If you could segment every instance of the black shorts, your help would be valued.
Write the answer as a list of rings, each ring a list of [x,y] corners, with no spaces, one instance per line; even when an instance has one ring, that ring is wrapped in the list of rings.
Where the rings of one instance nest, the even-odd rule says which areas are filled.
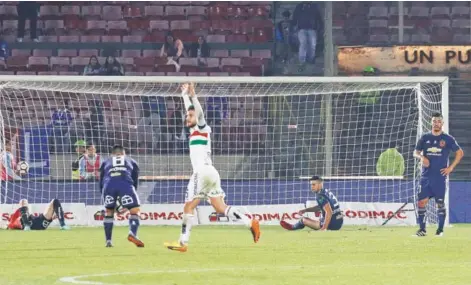
[[[40,215],[36,217],[32,217],[31,222],[31,230],[46,230],[52,221],[45,218],[46,217],[42,214],[40,214]]]

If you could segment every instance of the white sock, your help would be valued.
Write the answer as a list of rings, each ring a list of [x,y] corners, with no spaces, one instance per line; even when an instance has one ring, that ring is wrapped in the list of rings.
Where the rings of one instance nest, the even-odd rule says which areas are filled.
[[[190,236],[192,224],[194,215],[190,214],[183,214],[182,220],[182,233],[181,231],[179,242],[182,244],[188,244]]]
[[[251,219],[249,219],[246,215],[241,212],[239,208],[230,206],[228,206],[225,211],[225,216],[235,219],[240,220],[248,227],[251,227]]]

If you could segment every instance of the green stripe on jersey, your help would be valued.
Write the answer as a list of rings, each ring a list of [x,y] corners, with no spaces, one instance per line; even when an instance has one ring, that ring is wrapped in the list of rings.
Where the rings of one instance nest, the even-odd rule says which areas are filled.
[[[194,139],[196,140],[191,140],[190,142],[190,146],[193,145],[206,145],[208,144],[208,140],[202,140]]]

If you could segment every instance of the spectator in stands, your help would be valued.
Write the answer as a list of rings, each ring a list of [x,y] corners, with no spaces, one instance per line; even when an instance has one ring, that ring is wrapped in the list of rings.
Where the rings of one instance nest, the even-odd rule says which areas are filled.
[[[358,121],[359,125],[357,127],[357,135],[361,135],[365,131],[369,130],[371,123],[373,119],[373,113],[375,105],[377,105],[379,101],[382,93],[378,90],[373,90],[371,91],[360,92],[357,100],[358,104]],[[379,70],[373,67],[369,66],[363,70],[363,76],[375,76],[379,75]]]
[[[103,72],[104,75],[113,76],[123,76],[124,74],[124,69],[123,67],[117,60],[114,56],[108,56],[106,59],[104,67]]]
[[[20,1],[17,6],[18,20],[18,28],[17,41],[22,43],[25,32],[25,24],[27,19],[31,20],[30,21],[30,36],[33,41],[38,42],[37,33],[37,22],[39,14],[40,7],[40,3],[33,1]]]
[[[8,57],[9,51],[7,42],[2,38],[4,37],[0,37],[0,60],[6,61]]]
[[[183,56],[184,47],[183,42],[179,39],[174,38],[172,33],[170,32],[169,32],[166,37],[166,41],[163,45],[161,49],[160,55],[161,57],[165,57],[168,59],[167,64],[170,65],[175,65],[177,73],[180,69],[180,65],[178,64],[179,58]]]
[[[89,64],[86,66],[85,66],[83,74],[84,75],[90,76],[91,75],[100,75],[102,72],[102,68],[96,56],[91,56],[89,60]]]
[[[86,146],[86,142],[83,140],[78,140],[75,144],[75,148],[77,156],[77,158],[76,160],[72,162],[72,179],[76,180],[80,180],[79,165],[80,161],[87,152]]]
[[[71,113],[64,104],[63,108],[58,108],[53,112],[52,117],[52,129],[54,144],[54,150],[56,153],[61,152],[68,152],[70,145],[69,130],[69,126],[73,118]]]
[[[100,155],[97,154],[95,146],[92,142],[88,142],[87,147],[86,154],[80,159],[79,164],[79,171],[81,180],[99,180],[99,170],[101,162],[100,159]]]
[[[201,65],[207,65],[206,58],[210,56],[210,49],[208,44],[203,36],[198,37],[198,42],[191,45],[190,56],[198,59],[198,64]]]
[[[293,16],[293,24],[297,27],[298,31],[299,47],[299,60],[301,64],[305,64],[306,62],[315,63],[315,58],[317,39],[317,33],[320,29],[322,24],[321,20],[322,20],[318,9],[316,5],[312,2],[302,2],[296,6]]]
[[[290,19],[291,13],[287,10],[282,13],[283,20],[278,23],[276,27],[276,39],[277,43],[276,47],[277,51],[277,56],[284,62],[289,61],[291,56],[291,52],[295,47],[295,41],[293,40],[293,36],[295,33],[293,23]]]
[[[397,146],[389,148],[382,153],[378,159],[376,167],[378,177],[379,176],[404,176],[405,166],[404,158],[400,152],[398,151],[399,145],[395,145]]]

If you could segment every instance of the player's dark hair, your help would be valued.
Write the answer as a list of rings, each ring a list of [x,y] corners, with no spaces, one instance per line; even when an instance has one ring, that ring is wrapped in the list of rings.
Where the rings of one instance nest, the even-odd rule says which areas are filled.
[[[120,153],[124,152],[124,147],[120,145],[114,145],[111,150],[112,155],[113,154]]]
[[[442,114],[440,112],[436,112],[432,114],[432,118],[443,118]]]
[[[195,109],[194,105],[190,105],[188,108],[188,111],[195,111]]]
[[[323,179],[319,176],[315,175],[313,176],[308,180],[311,181],[316,181],[323,182]]]
[[[86,147],[87,149],[95,145],[94,144],[92,141],[88,141],[86,145]]]

